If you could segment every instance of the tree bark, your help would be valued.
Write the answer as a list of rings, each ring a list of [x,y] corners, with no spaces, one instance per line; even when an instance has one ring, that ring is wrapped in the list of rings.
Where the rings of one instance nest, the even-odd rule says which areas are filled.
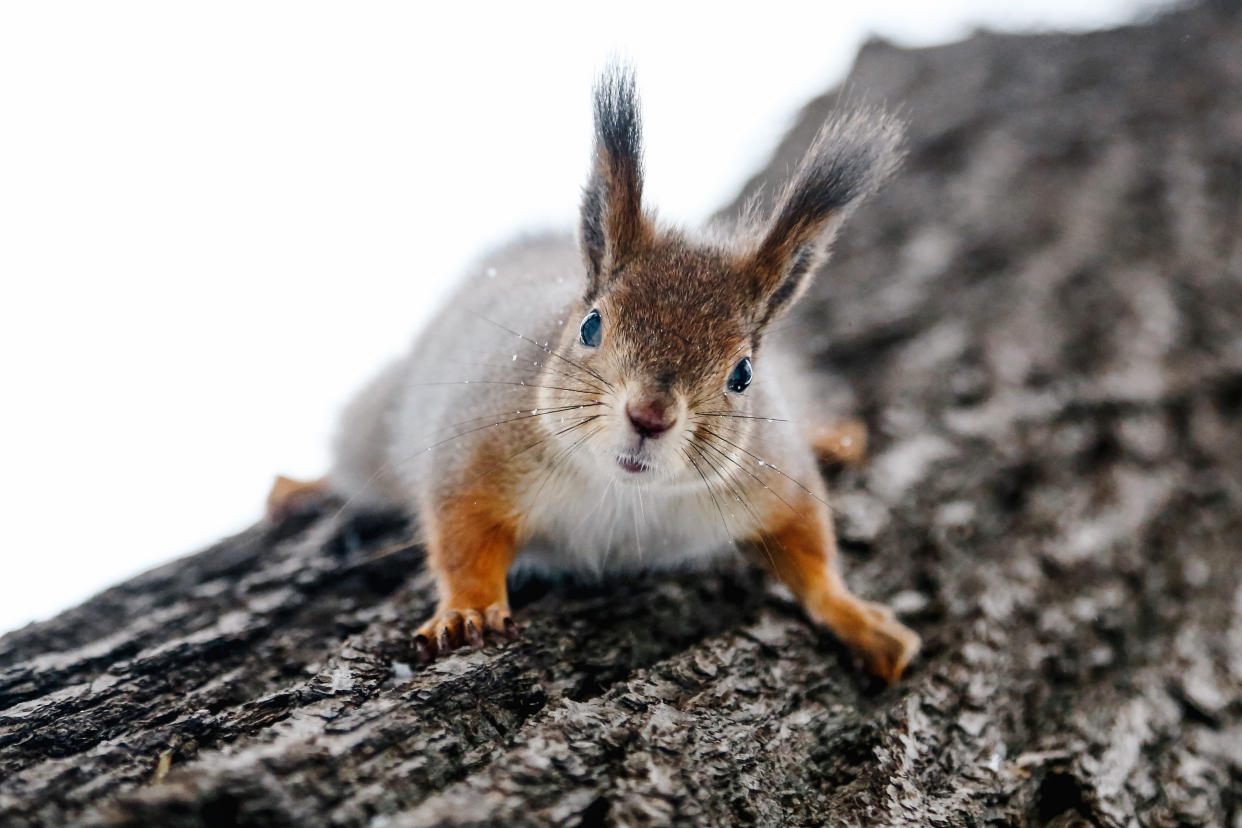
[[[410,634],[432,608],[431,586],[400,516],[326,513],[277,530],[260,526],[108,590],[80,607],[0,638],[0,824],[185,826],[511,824],[1242,825],[1242,105],[1242,23],[1232,2],[1176,11],[1144,25],[1083,35],[975,36],[954,46],[910,51],[875,42],[863,48],[847,87],[849,94],[903,106],[912,128],[904,173],[850,221],[830,265],[795,316],[836,406],[866,418],[874,446],[869,465],[831,478],[847,578],[861,595],[891,602],[927,643],[903,682],[882,691],[865,680],[830,636],[814,631],[787,597],[746,568],[625,582],[595,591],[545,585],[520,596],[521,639],[418,667]],[[771,193],[842,92],[812,101],[742,198]]]

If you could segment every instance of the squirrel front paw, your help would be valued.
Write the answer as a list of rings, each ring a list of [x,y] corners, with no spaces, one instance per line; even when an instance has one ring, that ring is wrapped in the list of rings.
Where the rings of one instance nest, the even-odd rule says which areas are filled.
[[[519,634],[507,604],[502,602],[482,608],[442,608],[418,629],[413,641],[420,659],[425,663],[465,645],[478,649],[484,645],[484,632],[488,630],[498,633],[508,640],[514,640]]]
[[[917,634],[896,619],[891,609],[884,605],[860,601],[859,608],[862,622],[848,643],[862,662],[865,669],[888,683],[893,683],[899,679],[912,658],[916,655],[921,647],[921,639]]]

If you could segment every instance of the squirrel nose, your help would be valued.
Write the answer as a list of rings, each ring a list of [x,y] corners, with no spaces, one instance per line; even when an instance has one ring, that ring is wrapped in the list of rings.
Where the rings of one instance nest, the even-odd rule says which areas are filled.
[[[675,412],[667,399],[659,395],[627,403],[626,413],[635,431],[641,436],[647,438],[656,438],[671,428],[675,421]]]

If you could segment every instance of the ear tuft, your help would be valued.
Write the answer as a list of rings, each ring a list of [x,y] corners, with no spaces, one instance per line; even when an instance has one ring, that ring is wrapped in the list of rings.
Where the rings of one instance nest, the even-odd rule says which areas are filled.
[[[641,122],[635,74],[633,68],[620,64],[612,64],[598,77],[594,91],[594,118],[597,146],[597,163],[602,160],[615,164],[624,164],[632,162],[641,169]]]
[[[769,319],[802,293],[814,271],[827,259],[833,237],[848,214],[894,172],[902,158],[903,124],[898,118],[880,109],[862,108],[835,113],[820,129],[789,184],[779,198],[753,259],[759,293],[770,302]]]
[[[597,79],[594,92],[595,147],[592,172],[584,193],[581,209],[581,241],[588,271],[588,298],[599,292],[626,258],[648,235],[648,225],[642,211],[642,160],[641,121],[634,71],[620,64],[612,64]]]

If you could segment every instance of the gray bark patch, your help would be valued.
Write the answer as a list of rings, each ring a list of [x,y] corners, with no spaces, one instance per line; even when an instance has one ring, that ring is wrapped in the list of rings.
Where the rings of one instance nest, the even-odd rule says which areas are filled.
[[[274,532],[258,527],[110,589],[78,608],[0,638],[0,825],[393,826],[472,824],[1240,825],[1242,812],[1242,241],[1242,27],[1233,4],[1215,3],[1129,28],[1081,35],[977,36],[954,46],[909,51],[872,43],[858,57],[849,88],[904,107],[911,125],[909,162],[897,179],[854,218],[793,320],[826,380],[845,386],[871,430],[874,462],[834,477],[847,579],[863,596],[892,602],[927,643],[905,680],[882,692],[869,684],[831,637],[813,630],[788,598],[745,569],[624,582],[591,591],[556,585],[524,591],[521,639],[418,667],[410,636],[434,602],[421,554],[399,517],[324,514]],[[773,191],[837,99],[832,92],[812,102],[741,197]]]

